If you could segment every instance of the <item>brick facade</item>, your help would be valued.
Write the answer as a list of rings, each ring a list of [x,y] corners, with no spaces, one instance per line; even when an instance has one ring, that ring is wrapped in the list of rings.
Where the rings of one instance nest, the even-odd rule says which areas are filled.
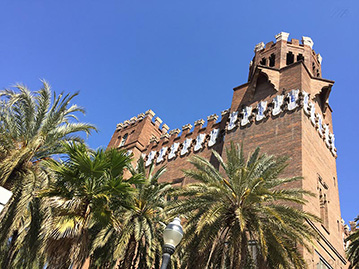
[[[345,258],[336,169],[336,149],[334,143],[331,110],[328,100],[334,81],[321,78],[321,65],[322,57],[312,49],[313,41],[305,36],[300,43],[297,39],[287,40],[289,34],[281,33],[276,36],[276,42],[260,43],[255,47],[255,55],[250,66],[248,82],[235,88],[230,109],[223,111],[220,118],[216,115],[208,116],[206,127],[203,120],[196,121],[193,129],[191,124],[183,126],[181,131],[177,129],[168,132],[168,126],[164,124],[160,127],[162,121],[158,117],[153,121],[154,113],[150,110],[118,125],[108,147],[124,148],[133,154],[135,161],[142,153],[149,162],[153,160],[158,166],[167,165],[167,172],[162,179],[181,185],[188,183],[189,179],[183,177],[182,169],[190,168],[187,157],[197,154],[211,160],[216,165],[212,149],[222,154],[231,141],[243,144],[245,152],[249,153],[259,146],[262,152],[275,155],[285,155],[290,157],[289,164],[282,177],[303,176],[302,180],[292,183],[291,187],[303,188],[316,194],[316,197],[308,197],[308,203],[302,208],[321,217],[324,223],[309,223],[321,236],[311,254],[303,250],[310,268],[317,268],[318,264],[326,264],[327,268],[347,268],[348,264]]]

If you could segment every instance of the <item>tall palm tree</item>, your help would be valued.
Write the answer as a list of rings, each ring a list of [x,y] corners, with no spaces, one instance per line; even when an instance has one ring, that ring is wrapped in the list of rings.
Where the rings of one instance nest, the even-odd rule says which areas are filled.
[[[296,206],[307,202],[302,196],[310,193],[301,189],[285,188],[284,184],[296,181],[298,177],[286,179],[277,178],[286,166],[286,159],[265,155],[259,155],[258,147],[246,161],[242,149],[232,143],[229,149],[226,149],[226,163],[217,152],[213,152],[220,164],[221,170],[216,169],[208,160],[195,155],[190,161],[196,169],[185,171],[186,176],[196,180],[196,182],[185,186],[173,194],[182,197],[169,207],[169,213],[173,215],[180,214],[187,218],[185,237],[182,244],[185,254],[183,268],[255,268],[255,266],[271,268],[304,268],[305,262],[297,248],[299,244],[310,250],[310,243],[315,235],[314,231],[306,224],[306,219],[319,220],[314,216],[301,210]]]
[[[351,235],[348,237],[347,237],[346,241],[350,242],[348,247],[347,250],[347,256],[351,264],[350,263],[350,268],[359,268],[359,226],[357,223],[357,230],[353,231]],[[359,215],[355,220],[355,222],[358,222],[359,220]]]
[[[71,265],[79,269],[91,254],[90,245],[98,230],[110,227],[117,231],[120,227],[119,221],[116,217],[115,212],[119,208],[126,205],[134,191],[132,184],[138,184],[142,182],[134,177],[124,180],[123,175],[124,169],[131,159],[124,152],[113,149],[106,151],[102,150],[92,151],[83,144],[77,143],[65,143],[64,147],[68,156],[64,161],[47,160],[48,167],[55,173],[55,180],[51,181],[49,187],[41,192],[41,196],[48,197],[47,204],[53,208],[53,216],[46,224],[45,231],[47,232],[46,245],[47,260],[49,268],[67,268]]]
[[[50,88],[47,82],[43,81],[43,87],[33,94],[26,86],[19,84],[15,86],[16,90],[6,90],[0,91],[0,186],[4,186],[13,192],[13,196],[0,215],[0,247],[5,251],[1,258],[2,268],[14,267],[13,262],[17,260],[20,264],[16,265],[17,269],[21,266],[28,267],[39,258],[38,251],[43,247],[40,232],[42,222],[49,212],[36,196],[36,192],[48,183],[49,175],[43,167],[42,161],[55,155],[64,152],[60,141],[78,141],[82,140],[77,133],[82,132],[88,134],[96,128],[90,124],[78,122],[76,116],[76,112],[84,113],[84,109],[70,102],[77,94],[66,94],[54,95],[53,100]]]
[[[162,243],[162,233],[165,227],[165,221],[164,208],[166,204],[166,195],[172,186],[168,183],[162,183],[158,181],[160,177],[165,171],[165,167],[160,168],[154,173],[155,166],[152,162],[151,166],[146,170],[142,156],[138,161],[136,169],[131,165],[128,166],[129,170],[133,176],[138,176],[143,179],[143,182],[134,184],[136,191],[131,201],[132,204],[121,212],[119,216],[121,220],[121,230],[117,232],[109,229],[104,229],[96,240],[94,246],[98,247],[98,251],[94,256],[95,263],[100,268],[104,268],[103,262],[110,259],[117,262],[119,268],[129,269],[132,268],[144,269],[157,268],[160,263]]]

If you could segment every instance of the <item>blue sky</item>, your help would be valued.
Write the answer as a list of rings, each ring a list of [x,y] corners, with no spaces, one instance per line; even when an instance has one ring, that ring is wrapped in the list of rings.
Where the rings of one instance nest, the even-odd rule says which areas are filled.
[[[0,5],[0,88],[8,87],[20,81],[36,91],[41,85],[39,79],[43,78],[49,81],[55,91],[80,92],[80,96],[74,101],[87,109],[87,115],[81,119],[95,124],[101,131],[88,139],[89,145],[94,148],[107,145],[117,124],[151,108],[172,130],[214,113],[219,113],[230,106],[233,87],[246,83],[249,63],[252,58],[255,44],[274,40],[274,35],[282,31],[290,32],[290,38],[301,39],[301,36],[310,36],[314,42],[314,49],[323,56],[322,71],[323,77],[336,81],[330,97],[338,152],[337,164],[342,216],[347,222],[359,214],[359,204],[357,199],[359,187],[357,168],[359,147],[358,142],[357,105],[359,91],[357,82],[359,61],[358,47],[359,1],[320,0],[304,1],[267,1],[209,0],[203,1],[133,0],[99,1],[92,0],[50,1],[1,0]]]

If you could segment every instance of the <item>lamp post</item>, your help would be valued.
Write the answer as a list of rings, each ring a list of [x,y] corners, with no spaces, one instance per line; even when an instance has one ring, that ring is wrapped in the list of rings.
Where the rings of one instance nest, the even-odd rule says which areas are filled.
[[[163,250],[162,262],[161,269],[166,269],[171,257],[175,250],[175,248],[179,243],[181,240],[183,236],[183,230],[181,225],[180,220],[177,216],[174,220],[167,225],[164,231],[163,236],[164,241]]]

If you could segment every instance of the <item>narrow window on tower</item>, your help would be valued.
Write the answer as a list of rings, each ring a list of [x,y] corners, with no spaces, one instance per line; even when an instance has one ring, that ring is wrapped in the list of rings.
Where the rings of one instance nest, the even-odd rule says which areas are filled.
[[[317,71],[317,75],[315,76],[320,77],[320,73],[318,68]]]
[[[286,63],[288,65],[294,63],[294,54],[292,52],[288,52],[287,54]]]
[[[269,65],[270,67],[274,67],[275,63],[275,54],[271,54],[269,58]]]
[[[312,69],[313,73],[314,76],[315,70],[315,63],[313,61],[312,65]]]
[[[328,207],[328,203],[329,203],[327,195],[328,186],[326,184],[318,174],[318,185],[317,190],[318,188],[318,194],[320,210],[320,217],[322,221],[322,225],[328,234],[329,232],[329,217],[328,212],[329,214]]]
[[[266,58],[262,58],[260,62],[260,64],[266,66],[267,64],[267,59]]]
[[[119,146],[120,147],[124,146],[128,137],[128,134],[125,134],[123,137]]]
[[[299,61],[303,61],[304,63],[304,56],[302,54],[298,54],[297,57],[297,63]]]

